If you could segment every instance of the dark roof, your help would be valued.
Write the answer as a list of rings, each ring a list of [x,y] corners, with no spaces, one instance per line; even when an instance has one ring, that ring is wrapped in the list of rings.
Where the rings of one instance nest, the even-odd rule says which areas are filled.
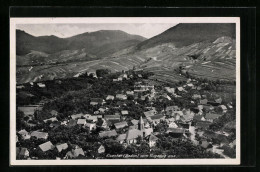
[[[164,117],[163,115],[153,115],[155,116],[150,116],[151,120],[153,120],[160,119]]]
[[[91,101],[92,102],[102,103],[103,101],[103,99],[101,98],[92,98]]]
[[[196,123],[196,127],[206,128],[210,126],[208,125],[211,125],[211,122],[205,121],[199,121]]]
[[[216,114],[208,113],[205,115],[205,119],[212,119],[213,120],[218,118],[222,115]]]
[[[77,125],[77,121],[73,119],[71,119],[67,125],[68,127],[72,127],[76,125]]]
[[[168,134],[169,132],[172,133],[183,133],[186,131],[184,129],[178,128],[168,128],[167,131]]]

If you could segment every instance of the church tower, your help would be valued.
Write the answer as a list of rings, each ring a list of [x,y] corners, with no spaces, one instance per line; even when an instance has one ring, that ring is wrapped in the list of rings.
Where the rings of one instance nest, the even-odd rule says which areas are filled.
[[[140,130],[144,130],[144,120],[143,122],[142,116],[141,116],[138,123],[138,129]]]

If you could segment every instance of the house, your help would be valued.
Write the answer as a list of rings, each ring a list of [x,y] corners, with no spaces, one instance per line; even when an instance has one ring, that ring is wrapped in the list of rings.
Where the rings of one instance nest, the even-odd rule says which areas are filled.
[[[170,106],[166,107],[165,111],[168,112],[169,112],[172,111],[170,112],[180,111],[180,108],[177,106]]]
[[[207,104],[208,100],[206,99],[202,99],[201,101],[200,99],[200,104],[205,105]]]
[[[90,104],[91,105],[98,105],[98,104],[102,105],[106,102],[101,98],[92,98]]]
[[[143,137],[143,132],[141,130],[135,129],[130,129],[132,130],[128,130],[126,134],[126,138],[125,139],[127,144],[136,143],[137,141],[138,136]]]
[[[49,125],[51,126],[49,127],[55,128],[59,127],[61,124],[61,122],[59,121],[55,121]]]
[[[193,118],[193,120],[200,121],[204,121],[207,120],[203,117],[205,116],[200,115],[195,115]]]
[[[205,140],[204,139],[201,143],[201,147],[202,147],[206,149],[210,147],[210,143]]]
[[[85,156],[85,154],[82,148],[75,148],[77,149],[72,149],[72,151],[67,152],[66,157],[65,155],[65,159],[71,158],[69,159],[74,158],[76,158],[80,156]]]
[[[75,120],[81,118],[83,116],[85,116],[81,113],[79,114],[71,115],[71,118]]]
[[[170,122],[168,125],[169,128],[178,128],[178,125],[174,122]]]
[[[149,117],[153,116],[153,115],[157,114],[157,111],[154,109],[149,111],[144,112],[144,114],[146,118]]]
[[[144,131],[143,135],[144,134],[143,136],[146,137],[152,134],[153,132],[153,128],[144,128],[143,132]]]
[[[124,79],[122,77],[117,77],[119,78],[116,80],[121,81]]]
[[[114,96],[112,95],[108,95],[106,98],[106,100],[114,100]]]
[[[134,125],[138,125],[139,120],[137,120],[133,119],[132,121],[131,119],[131,123]]]
[[[114,124],[115,128],[118,129],[123,128],[129,125],[127,123],[126,121],[121,121],[123,122],[115,123]]]
[[[215,108],[213,106],[209,105],[203,105],[203,109],[207,112],[211,111]]]
[[[117,93],[116,98],[122,100],[126,100],[127,98],[127,96],[123,94],[118,94]]]
[[[47,139],[48,137],[48,133],[44,132],[34,131],[31,133],[31,137],[33,137],[33,136],[37,138],[38,139]]]
[[[195,94],[191,97],[196,100],[197,99],[201,99],[201,95]]]
[[[72,127],[76,125],[77,125],[77,121],[73,119],[69,120],[69,123],[67,125],[67,127]]]
[[[104,131],[99,133],[99,137],[103,138],[104,137],[108,137],[117,136],[117,132],[114,130],[110,130],[112,131]]]
[[[122,142],[123,144],[126,138],[126,134],[120,134],[116,139],[118,142],[122,144]]]
[[[236,145],[236,138],[234,141],[230,142],[229,146],[232,148],[234,148]]]
[[[134,95],[134,91],[126,91],[126,94],[129,95]]]
[[[150,118],[153,122],[154,125],[158,125],[156,124],[160,123],[160,121],[165,119],[165,116],[159,114],[159,115],[150,116]]]
[[[46,152],[46,151],[54,149],[56,147],[49,141],[44,143],[40,145],[39,144],[39,148],[44,152]]]
[[[212,123],[208,121],[200,121],[196,122],[196,128],[203,129],[208,129],[209,127]]]
[[[221,104],[222,102],[222,98],[220,97],[217,99],[215,99],[215,102]]]
[[[174,94],[175,90],[174,88],[166,87],[165,86],[165,90],[170,93],[173,94]]]
[[[188,83],[187,86],[191,87],[195,87],[194,86],[192,83]]]
[[[104,118],[106,120],[120,120],[121,119],[120,115],[105,115]]]
[[[185,130],[181,128],[168,128],[166,132],[167,133],[168,133],[174,137],[181,137],[185,132]]]
[[[51,110],[51,112],[50,112],[52,116],[57,116],[58,114],[59,113],[55,110]]]
[[[16,88],[19,89],[26,88],[22,85],[17,85]]]
[[[119,80],[117,79],[113,79],[113,82],[117,82]]]
[[[17,133],[21,135],[24,140],[30,139],[31,136],[30,135],[27,131],[23,129],[24,130],[21,130]]]
[[[68,144],[66,143],[62,143],[64,144],[60,144],[56,145],[56,147],[59,153],[60,152],[63,150],[66,150],[68,148]]]
[[[95,122],[97,121],[99,116],[97,115],[95,116],[91,115],[93,116],[89,116],[88,120]],[[102,116],[101,115],[101,117],[102,117]]]
[[[224,113],[228,112],[227,111],[227,107],[224,105],[219,105],[219,107],[223,112]]]
[[[86,119],[78,119],[77,122],[78,125],[86,125]]]
[[[16,148],[16,153],[17,157],[24,158],[30,157],[29,156],[29,152],[27,148],[22,148],[24,147],[20,148]]]
[[[159,139],[157,137],[151,134],[149,138],[149,145],[150,147],[154,147],[156,145],[156,141]]]
[[[101,107],[97,110],[101,113],[103,113],[107,110]]]
[[[128,111],[127,110],[123,110],[122,112],[121,110],[121,114],[124,115],[128,115]]]
[[[100,154],[105,152],[105,148],[102,144],[98,149],[98,153]]]
[[[47,119],[43,120],[46,124],[48,121],[55,122],[53,121],[58,121],[56,117],[54,117]]]
[[[178,91],[181,91],[179,92],[184,91],[184,88],[182,87],[177,87]]]
[[[41,83],[37,83],[37,85],[41,88],[45,88],[47,86],[45,84]]]
[[[83,116],[85,119],[88,119],[92,116],[90,114],[86,114]]]
[[[85,126],[88,127],[91,132],[93,130],[96,129],[96,124],[94,123],[86,123]]]
[[[210,113],[207,113],[205,116],[205,120],[211,122],[212,122],[216,119],[220,117],[222,115]]]
[[[142,78],[142,75],[140,74],[137,75],[139,76],[137,77]]]

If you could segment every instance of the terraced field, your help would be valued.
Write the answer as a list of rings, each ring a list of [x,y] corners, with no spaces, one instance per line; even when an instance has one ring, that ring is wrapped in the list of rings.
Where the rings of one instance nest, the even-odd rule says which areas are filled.
[[[17,83],[21,83],[33,81],[46,80],[57,78],[71,77],[84,72],[93,72],[100,68],[109,69],[113,72],[132,69],[134,67],[143,69],[146,71],[150,71],[156,74],[149,79],[168,83],[180,81],[184,79],[184,76],[176,75],[173,69],[177,69],[181,66],[191,75],[202,78],[226,80],[235,80],[235,68],[236,64],[235,47],[235,40],[228,37],[221,37],[212,42],[206,41],[197,43],[183,47],[177,48],[171,43],[166,43],[150,48],[137,51],[133,48],[119,52],[101,60],[83,61],[70,62],[59,64],[49,64],[41,66],[29,66],[17,67]],[[66,55],[62,54],[58,55],[67,59],[74,58],[82,60],[82,58],[86,58],[84,50],[71,52]],[[125,54],[121,52],[128,52]],[[62,63],[62,58],[60,60]]]

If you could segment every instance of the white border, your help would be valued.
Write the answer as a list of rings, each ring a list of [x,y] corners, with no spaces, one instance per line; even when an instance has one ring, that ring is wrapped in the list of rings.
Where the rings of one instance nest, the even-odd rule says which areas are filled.
[[[90,18],[10,18],[10,165],[22,165],[20,166],[29,165],[240,165],[240,133],[241,132],[240,125],[240,17],[104,17],[106,18],[98,17],[92,17]],[[116,159],[94,160],[16,160],[16,90],[16,31],[16,24],[49,24],[53,23],[54,24],[61,23],[65,24],[70,23],[174,23],[172,24],[181,23],[236,23],[236,132],[236,159]]]

